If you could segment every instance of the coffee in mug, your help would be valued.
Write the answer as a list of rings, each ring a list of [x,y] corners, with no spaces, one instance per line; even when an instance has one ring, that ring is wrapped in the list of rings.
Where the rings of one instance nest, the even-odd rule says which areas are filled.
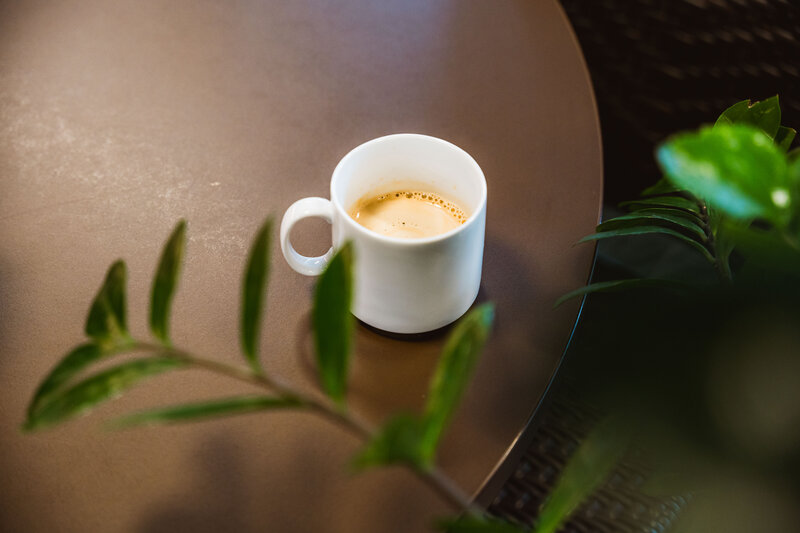
[[[417,190],[401,190],[375,195],[367,195],[358,200],[347,212],[358,223],[368,229],[385,236],[410,239],[430,237],[448,232],[458,227],[466,221],[468,216],[458,204],[433,192]]]

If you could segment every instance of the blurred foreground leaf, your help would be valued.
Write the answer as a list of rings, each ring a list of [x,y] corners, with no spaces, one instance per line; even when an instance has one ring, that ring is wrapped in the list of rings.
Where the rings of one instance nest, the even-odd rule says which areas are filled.
[[[177,283],[185,246],[186,221],[181,220],[177,225],[163,248],[159,263],[153,283],[151,294],[150,321],[150,328],[156,338],[166,345],[170,345],[169,328],[169,320],[172,300]]]
[[[30,431],[57,424],[86,413],[94,406],[119,395],[140,381],[148,377],[186,366],[188,363],[177,359],[164,357],[152,357],[128,362],[95,375],[52,397],[45,402],[28,417],[23,429]]]
[[[780,235],[775,232],[751,227],[745,227],[727,223],[724,227],[726,233],[735,245],[737,250],[750,261],[765,268],[778,272],[800,275],[800,251],[791,245]]]
[[[168,407],[145,411],[119,418],[111,422],[110,427],[115,428],[124,428],[141,425],[167,424],[179,422],[188,422],[236,415],[260,411],[300,407],[304,404],[299,400],[291,398],[281,398],[249,395]]]
[[[396,415],[383,425],[376,435],[354,458],[352,465],[356,470],[361,470],[369,467],[396,464],[403,464],[423,471],[428,466],[422,452],[422,441],[425,428],[421,420],[411,414]]]
[[[353,253],[351,244],[347,243],[338,250],[319,279],[316,287],[313,310],[313,321],[317,363],[322,387],[326,394],[340,406],[344,408],[350,353],[350,347],[354,320],[350,310],[351,306],[353,281],[352,270]]]
[[[487,339],[494,317],[494,306],[490,302],[474,308],[459,321],[449,336],[431,380],[427,402],[421,418],[405,414],[396,416],[383,426],[376,437],[368,443],[352,464],[357,468],[402,463],[421,470],[429,468],[433,463],[437,447],[442,434],[458,405]]]
[[[34,396],[29,406],[28,413],[29,417],[49,396],[90,364],[116,352],[115,350],[108,350],[95,343],[85,343],[74,348],[63,358],[41,383]]]
[[[733,218],[744,220],[763,218],[780,227],[785,226],[791,216],[791,202],[785,157],[770,139],[760,131],[748,126],[736,125],[701,129],[697,132],[683,133],[673,137],[657,149],[657,159],[662,169],[672,182],[688,190]]]
[[[774,140],[775,143],[782,151],[787,152],[789,149],[796,135],[796,130],[792,128],[781,126],[778,130]]]
[[[573,455],[568,461],[553,490],[543,505],[534,532],[539,533],[554,533],[568,518],[573,511],[603,482],[622,456],[628,444],[630,428],[625,427],[616,419],[608,419],[599,423],[581,444]]]
[[[486,303],[476,307],[456,324],[446,343],[430,384],[428,398],[423,415],[424,431],[422,446],[422,455],[428,463],[433,461],[438,443],[444,430],[452,417],[471,378],[474,368],[487,340],[494,318],[494,304]]]
[[[126,315],[126,302],[125,287],[127,274],[125,263],[119,260],[112,264],[107,273],[104,283],[99,290],[93,302],[88,315],[85,327],[85,331],[88,336],[102,343],[114,343],[128,337]]]
[[[242,286],[241,317],[241,342],[243,352],[253,370],[260,373],[262,369],[258,354],[259,338],[265,290],[269,273],[270,245],[272,226],[272,219],[270,216],[262,225],[251,246]]]

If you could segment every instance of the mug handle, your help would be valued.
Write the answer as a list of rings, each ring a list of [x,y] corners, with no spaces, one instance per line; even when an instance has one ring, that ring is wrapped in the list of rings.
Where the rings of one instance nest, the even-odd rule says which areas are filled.
[[[283,217],[280,229],[280,240],[282,252],[289,266],[302,275],[313,276],[318,275],[323,272],[335,252],[332,246],[323,256],[311,257],[303,256],[294,249],[290,241],[290,233],[295,224],[304,218],[319,217],[331,224],[333,219],[333,206],[329,200],[318,197],[308,197],[296,201],[288,208]]]

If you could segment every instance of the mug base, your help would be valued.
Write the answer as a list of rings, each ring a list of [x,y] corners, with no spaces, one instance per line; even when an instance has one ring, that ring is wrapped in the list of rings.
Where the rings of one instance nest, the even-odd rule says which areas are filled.
[[[431,329],[419,329],[415,327],[410,327],[397,328],[407,330],[399,332],[385,329],[370,323],[359,316],[357,312],[351,311],[353,316],[368,329],[384,336],[401,340],[409,340],[409,341],[430,339],[442,336],[450,330],[453,325],[457,322],[475,306],[476,302],[482,302],[486,300],[485,293],[483,295],[482,286],[479,286],[471,297],[467,306],[452,319]]]
[[[381,329],[371,325],[354,315],[358,322],[367,329],[382,336],[397,340],[413,342],[418,342],[430,340],[445,336],[451,329],[455,321],[433,330],[415,333],[397,333]]]

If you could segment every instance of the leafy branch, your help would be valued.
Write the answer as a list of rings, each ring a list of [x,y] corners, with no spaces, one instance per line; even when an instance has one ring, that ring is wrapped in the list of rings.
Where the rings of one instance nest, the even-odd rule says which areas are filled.
[[[800,262],[800,160],[797,149],[789,151],[796,134],[795,129],[780,125],[781,115],[778,96],[757,102],[741,101],[724,111],[713,126],[675,135],[657,148],[656,157],[664,175],[656,184],[644,190],[638,199],[621,203],[630,212],[601,223],[594,234],[585,237],[578,242],[588,242],[627,236],[662,234],[679,240],[702,256],[724,285],[736,281],[730,262],[734,250],[742,256],[745,264],[772,267]],[[639,287],[656,287],[677,290],[692,289],[690,284],[667,279],[636,279],[589,284],[565,295],[555,303],[593,292],[604,292]],[[772,241],[771,253],[767,254],[753,243],[763,243],[766,236]]]
[[[262,389],[264,393],[233,396],[139,411],[108,422],[108,427],[117,429],[145,425],[197,421],[248,413],[291,409],[313,413],[339,426],[365,443],[353,460],[355,470],[392,464],[403,464],[453,508],[483,522],[482,511],[474,505],[468,495],[442,472],[435,462],[437,446],[465,390],[490,331],[494,315],[493,304],[478,305],[452,329],[431,381],[427,402],[421,415],[398,414],[378,430],[347,408],[347,381],[354,321],[349,309],[352,301],[354,251],[349,243],[338,250],[317,283],[312,312],[319,391],[306,392],[265,369],[259,354],[260,332],[269,271],[272,218],[260,227],[251,247],[242,282],[240,329],[244,365],[233,365],[197,355],[173,345],[169,330],[172,300],[177,288],[186,240],[186,222],[179,221],[163,248],[153,282],[150,301],[149,325],[153,341],[138,339],[128,331],[126,297],[127,268],[122,260],[112,264],[90,307],[84,332],[90,338],[67,353],[43,380],[31,399],[23,427],[25,431],[41,430],[89,413],[94,407],[119,396],[144,380],[179,369],[200,369]],[[94,364],[126,354],[135,354],[134,358],[93,374],[87,373]]]

